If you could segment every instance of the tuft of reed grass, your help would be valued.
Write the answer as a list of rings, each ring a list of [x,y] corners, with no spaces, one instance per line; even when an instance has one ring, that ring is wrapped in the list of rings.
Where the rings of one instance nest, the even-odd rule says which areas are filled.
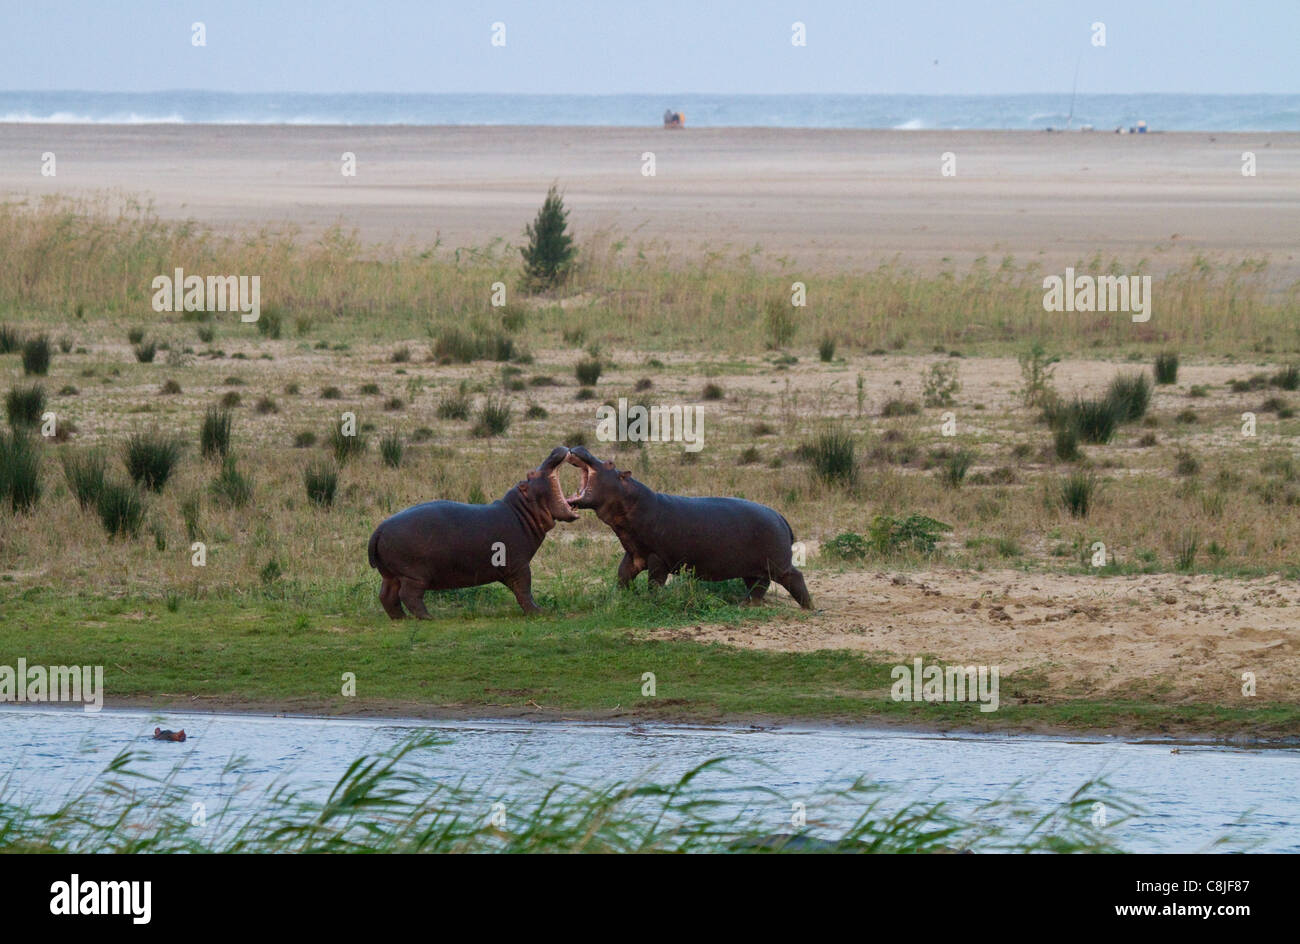
[[[202,457],[206,459],[220,458],[224,459],[229,453],[233,419],[230,409],[210,406],[205,412],[200,429],[200,445]]]
[[[1120,422],[1131,422],[1139,420],[1145,415],[1150,403],[1152,392],[1151,382],[1145,374],[1119,375],[1112,379],[1105,398],[1113,404]]]
[[[140,341],[134,345],[134,355],[137,361],[141,363],[152,363],[155,359],[158,348],[157,342],[150,340],[148,342]]]
[[[9,390],[5,399],[6,416],[11,427],[15,429],[35,427],[39,424],[46,405],[46,396],[43,387],[39,383],[26,387],[15,387]]]
[[[323,462],[316,462],[309,465],[304,472],[304,484],[308,499],[313,505],[323,508],[331,507],[334,503],[338,481],[338,468]]]
[[[856,452],[856,442],[852,434],[842,426],[834,425],[821,431],[804,450],[811,464],[815,477],[825,483],[838,486],[850,486],[856,483],[858,475]]]
[[[575,375],[580,385],[585,386],[594,386],[598,381],[603,369],[603,364],[597,359],[590,358],[580,361],[575,367]]]
[[[473,432],[476,437],[484,438],[503,435],[509,428],[512,415],[512,408],[506,399],[489,396],[485,398],[480,406]]]
[[[440,399],[436,408],[436,414],[440,419],[449,420],[468,420],[470,413],[471,405],[467,390],[463,386],[456,390],[445,393]]]
[[[381,438],[380,449],[382,460],[386,466],[393,468],[401,467],[404,453],[404,447],[401,437],[395,433],[391,433]]]
[[[252,498],[254,487],[252,479],[240,471],[235,455],[225,455],[220,471],[210,484],[209,491],[218,505],[230,508],[243,508]]]
[[[139,492],[131,486],[115,483],[105,483],[96,501],[96,509],[105,532],[112,538],[123,537],[136,537],[140,530],[144,515],[144,506]]]
[[[83,452],[64,451],[60,457],[66,481],[70,491],[76,499],[82,510],[89,510],[95,507],[104,488],[107,465],[107,458],[101,450],[95,449]]]
[[[47,335],[42,334],[24,340],[21,351],[21,359],[25,375],[45,376],[48,372],[52,357],[52,347]]]
[[[12,429],[7,436],[0,434],[0,502],[7,501],[12,512],[16,514],[29,511],[36,505],[42,493],[40,476],[41,468],[41,457],[38,444],[22,430]]]
[[[1058,483],[1057,490],[1057,501],[1072,517],[1079,518],[1087,517],[1095,503],[1099,482],[1091,472],[1075,471]]]
[[[339,424],[330,427],[327,443],[338,466],[341,467],[354,457],[362,455],[366,451],[368,443],[364,434],[358,431],[350,435],[345,434]]]
[[[955,451],[944,458],[939,470],[940,478],[944,485],[949,488],[956,488],[960,487],[975,459],[975,452],[964,448]]]
[[[1175,352],[1167,351],[1159,354],[1155,359],[1153,366],[1153,374],[1157,385],[1171,385],[1176,383],[1179,369],[1179,355]]]

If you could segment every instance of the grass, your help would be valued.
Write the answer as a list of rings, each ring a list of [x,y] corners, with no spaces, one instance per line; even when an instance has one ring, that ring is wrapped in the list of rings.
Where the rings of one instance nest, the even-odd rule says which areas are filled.
[[[1112,380],[1107,390],[1106,398],[1114,407],[1120,422],[1134,422],[1145,416],[1149,407],[1152,393],[1152,385],[1146,374],[1118,375]]]
[[[502,436],[507,432],[510,426],[512,415],[512,408],[508,401],[502,398],[490,396],[484,399],[478,411],[477,420],[473,429],[473,435],[481,438]]]
[[[96,510],[105,531],[110,537],[134,538],[139,534],[144,514],[144,506],[139,492],[133,487],[115,483],[103,484],[96,502]]]
[[[858,475],[855,437],[843,426],[831,426],[819,433],[806,448],[814,474],[821,481],[831,485],[848,486],[856,483]]]
[[[209,407],[205,412],[200,429],[200,446],[201,454],[205,459],[224,458],[229,454],[233,419],[231,409],[218,407]]]
[[[580,385],[590,387],[597,383],[603,371],[603,365],[599,360],[592,358],[581,360],[575,367],[574,372]]]
[[[100,775],[53,806],[36,809],[9,794],[0,795],[0,831],[12,851],[90,854],[295,853],[299,854],[398,853],[794,853],[814,851],[869,853],[1090,853],[1123,851],[1116,841],[1125,822],[1141,810],[1101,780],[1087,781],[1053,805],[1030,804],[1013,791],[960,812],[944,801],[899,799],[880,785],[860,777],[840,786],[823,785],[810,791],[805,805],[847,825],[832,828],[823,822],[777,833],[761,811],[776,799],[771,788],[747,780],[750,764],[718,756],[699,762],[674,779],[662,780],[650,772],[583,784],[563,774],[543,780],[521,772],[486,785],[438,776],[444,742],[419,734],[381,752],[355,758],[328,791],[301,792],[272,783],[258,794],[236,774],[242,804],[211,809],[206,828],[195,830],[189,817],[172,811],[190,809],[182,762],[159,779],[137,770],[131,751],[118,753]],[[1102,803],[1112,813],[1108,828],[1093,823],[1093,812]],[[484,815],[485,798],[510,812],[501,820]],[[718,778],[726,778],[728,798],[718,796]],[[123,822],[141,825],[125,831]]]
[[[43,491],[41,480],[41,456],[39,446],[26,432],[15,429],[6,434],[0,433],[0,504],[6,504],[15,515],[31,511],[39,500]]]
[[[24,387],[15,386],[8,391],[5,398],[6,415],[11,428],[31,428],[39,425],[46,406],[46,396],[43,387],[39,383]]]
[[[394,433],[383,437],[380,443],[380,451],[382,459],[385,465],[391,468],[399,468],[402,463],[404,452],[404,445],[400,436]]]
[[[1179,363],[1178,353],[1173,352],[1162,352],[1154,359],[1153,373],[1157,385],[1171,385],[1177,382]]]
[[[21,350],[21,359],[25,375],[43,376],[47,374],[52,360],[52,348],[47,335],[42,334],[37,336],[26,338],[23,342]]]
[[[1057,501],[1072,517],[1083,518],[1088,516],[1094,505],[1098,488],[1098,480],[1091,472],[1077,471],[1070,474],[1057,484]]]
[[[155,492],[161,492],[175,469],[183,450],[180,440],[152,432],[131,434],[123,450],[123,462],[128,473],[136,485]]]
[[[331,507],[334,502],[338,484],[338,472],[337,468],[321,462],[310,464],[304,471],[303,477],[305,489],[309,502],[316,507],[325,508]]]
[[[63,451],[60,457],[67,485],[80,507],[84,510],[95,508],[105,485],[107,466],[107,458],[100,449],[81,452]]]
[[[244,508],[253,496],[253,480],[240,471],[235,456],[225,455],[221,469],[210,485],[210,492],[213,498],[218,504],[232,508]]]

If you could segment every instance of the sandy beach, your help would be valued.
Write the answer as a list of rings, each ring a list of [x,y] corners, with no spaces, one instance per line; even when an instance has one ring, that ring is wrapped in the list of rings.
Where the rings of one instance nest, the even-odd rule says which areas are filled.
[[[289,224],[311,236],[336,223],[358,230],[363,241],[473,246],[520,241],[522,228],[552,180],[564,189],[579,239],[603,229],[631,238],[632,244],[695,260],[704,248],[732,255],[759,248],[767,261],[785,257],[812,268],[859,269],[893,259],[930,269],[987,256],[994,265],[1006,255],[1054,269],[1100,252],[1125,264],[1143,260],[1155,272],[1205,254],[1228,258],[1266,256],[1280,281],[1300,278],[1300,135],[1293,133],[1179,133],[1157,134],[807,130],[511,127],[402,127],[14,124],[0,129],[0,194],[11,200],[53,194],[83,196],[110,190],[151,198],[159,214],[228,229]],[[956,176],[941,176],[941,157],[948,151],[955,157]],[[1242,176],[1242,154],[1255,153],[1257,176]],[[56,155],[57,176],[40,175],[45,152]],[[356,154],[356,176],[341,174],[343,152]],[[649,152],[654,154],[654,177],[642,173]]]

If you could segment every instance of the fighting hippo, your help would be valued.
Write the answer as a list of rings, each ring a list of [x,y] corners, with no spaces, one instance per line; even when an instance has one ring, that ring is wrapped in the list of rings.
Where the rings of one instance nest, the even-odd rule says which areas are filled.
[[[557,473],[569,450],[558,446],[545,461],[494,503],[482,505],[435,501],[413,506],[383,521],[369,539],[369,563],[381,574],[380,602],[393,620],[404,618],[402,603],[415,618],[431,618],[422,601],[426,591],[469,587],[499,581],[511,590],[525,613],[540,611],[531,594],[531,560],[556,521],[574,521],[579,517],[564,497]]]
[[[186,741],[186,734],[184,729],[175,732],[170,730],[166,730],[156,727],[152,739],[165,741],[182,742]]]
[[[786,588],[803,609],[813,608],[803,577],[792,563],[793,532],[785,518],[769,507],[741,499],[713,497],[687,497],[658,493],[632,478],[629,471],[619,471],[611,461],[601,462],[583,447],[573,447],[566,460],[581,470],[580,490],[567,500],[572,507],[594,509],[598,517],[616,533],[626,553],[618,569],[619,584],[624,587],[645,568],[654,582],[664,585],[668,575],[690,567],[699,579],[711,581],[741,578],[749,591],[749,602],[758,603],[773,580]]]

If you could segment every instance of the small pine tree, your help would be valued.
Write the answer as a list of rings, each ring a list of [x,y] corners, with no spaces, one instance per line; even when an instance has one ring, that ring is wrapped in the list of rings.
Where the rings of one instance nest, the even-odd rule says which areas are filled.
[[[556,187],[552,185],[533,223],[526,226],[525,231],[530,243],[520,249],[525,265],[525,276],[531,287],[545,289],[562,281],[568,271],[577,250],[567,230],[567,213]]]

